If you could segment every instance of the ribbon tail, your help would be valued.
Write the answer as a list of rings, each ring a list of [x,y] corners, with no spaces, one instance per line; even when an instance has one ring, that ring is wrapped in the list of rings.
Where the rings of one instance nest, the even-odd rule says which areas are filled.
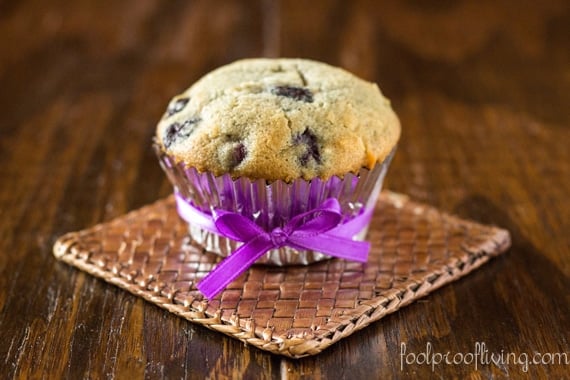
[[[363,262],[367,261],[371,245],[368,241],[357,241],[327,233],[316,236],[291,236],[288,241],[297,248],[304,249],[308,249],[323,253],[332,256],[353,261]]]
[[[219,263],[212,271],[197,284],[197,288],[204,294],[206,298],[211,299],[221,292],[225,288],[242,274],[264,254],[269,250],[274,248],[274,244],[265,235],[261,235],[256,238],[244,244]]]

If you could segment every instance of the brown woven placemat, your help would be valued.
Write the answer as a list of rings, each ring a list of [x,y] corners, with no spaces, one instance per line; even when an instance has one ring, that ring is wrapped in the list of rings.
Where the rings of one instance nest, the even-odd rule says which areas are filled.
[[[434,208],[410,201],[405,196],[384,192],[380,197],[369,232],[372,247],[368,264],[363,264],[335,259],[306,266],[284,267],[254,266],[209,303],[193,286],[209,272],[218,261],[218,257],[195,246],[187,235],[187,226],[177,215],[173,197],[169,197],[108,222],[85,230],[64,235],[55,244],[54,253],[57,258],[160,306],[184,318],[271,352],[295,358],[316,354],[337,341],[442,286],[463,276],[510,247],[510,234],[505,230],[460,219],[441,212]]]

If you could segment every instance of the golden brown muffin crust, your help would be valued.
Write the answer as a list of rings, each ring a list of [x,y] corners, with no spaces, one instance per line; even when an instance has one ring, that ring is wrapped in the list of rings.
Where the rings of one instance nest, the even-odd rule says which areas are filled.
[[[370,168],[385,159],[395,146],[400,136],[400,124],[387,99],[381,93],[376,85],[362,80],[342,69],[314,61],[299,59],[248,59],[235,62],[212,71],[170,102],[167,111],[157,127],[157,137],[162,148],[177,160],[202,172],[208,171],[218,175],[229,173],[234,177],[245,176],[252,179],[283,180],[288,182],[298,178],[309,179],[317,177],[326,179],[333,175],[342,176],[348,172],[356,172],[362,167]]]

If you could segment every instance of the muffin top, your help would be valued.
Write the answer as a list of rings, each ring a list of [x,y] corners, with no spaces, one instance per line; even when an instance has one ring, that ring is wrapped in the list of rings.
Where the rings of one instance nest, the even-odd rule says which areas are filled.
[[[171,101],[156,130],[158,145],[176,160],[203,172],[207,171],[219,175],[229,173],[235,178],[243,176],[253,179],[280,180],[288,182],[300,178],[307,180],[317,177],[323,179],[357,171],[363,167],[370,168],[385,159],[395,146],[400,136],[400,124],[387,99],[381,93],[376,84],[367,82],[342,69],[318,62],[301,59],[245,59],[219,68],[209,73]]]

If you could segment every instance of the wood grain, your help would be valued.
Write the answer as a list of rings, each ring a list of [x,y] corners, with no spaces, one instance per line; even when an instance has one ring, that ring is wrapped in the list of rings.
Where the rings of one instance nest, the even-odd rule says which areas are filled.
[[[565,378],[570,370],[568,365],[531,365],[525,373],[519,365],[473,367],[468,365],[410,365],[400,366],[400,346],[406,342],[408,352],[421,352],[429,341],[438,351],[469,352],[476,342],[485,342],[491,351],[522,353],[570,352],[570,200],[570,70],[570,7],[566,1],[471,2],[279,1],[74,1],[0,1],[0,320],[0,372],[4,378],[292,378]],[[387,180],[387,187],[456,214],[509,229],[514,240],[511,251],[470,276],[345,339],[316,357],[295,361],[273,356],[182,320],[124,292],[54,260],[50,251],[57,236],[116,217],[168,194],[170,189],[149,146],[154,127],[170,98],[209,70],[239,58],[266,55],[314,58],[339,65],[377,83],[391,99],[405,130]]]

